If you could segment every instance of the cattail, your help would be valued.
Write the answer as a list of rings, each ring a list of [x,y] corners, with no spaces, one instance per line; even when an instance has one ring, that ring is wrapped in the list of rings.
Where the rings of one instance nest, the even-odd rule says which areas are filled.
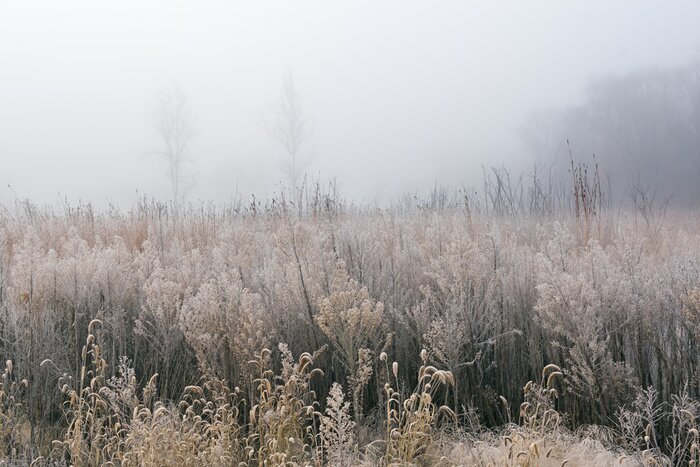
[[[392,371],[395,378],[399,377],[398,376],[398,371],[399,367],[398,362],[394,361],[392,365]]]

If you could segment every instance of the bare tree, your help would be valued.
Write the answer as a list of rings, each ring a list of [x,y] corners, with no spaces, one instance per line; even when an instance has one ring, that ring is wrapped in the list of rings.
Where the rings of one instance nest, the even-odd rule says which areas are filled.
[[[266,122],[266,127],[270,135],[276,140],[283,145],[286,152],[286,157],[282,163],[282,170],[287,176],[292,187],[296,190],[301,173],[310,161],[301,159],[301,148],[303,144],[311,135],[310,118],[303,112],[301,94],[294,82],[292,72],[288,71],[284,78],[282,95],[269,107],[273,117],[273,123]]]
[[[192,115],[185,95],[179,86],[175,85],[159,94],[157,109],[154,115],[154,126],[157,133],[161,138],[163,146],[159,153],[166,159],[168,166],[168,174],[171,184],[173,202],[177,205],[184,195],[183,184],[183,164],[188,156],[188,146],[194,136],[192,125]]]

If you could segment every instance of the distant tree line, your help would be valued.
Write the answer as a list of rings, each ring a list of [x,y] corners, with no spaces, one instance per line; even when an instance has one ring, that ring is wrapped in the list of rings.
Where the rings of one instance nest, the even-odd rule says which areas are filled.
[[[654,68],[595,79],[589,84],[583,103],[567,108],[542,112],[532,117],[523,128],[523,137],[527,150],[541,161],[556,161],[561,168],[570,167],[569,158],[587,161],[594,155],[611,180],[614,193],[628,200],[642,192],[651,200],[655,194],[659,201],[673,197],[674,201],[688,202],[700,199],[700,80],[700,59],[687,65],[674,68]]]

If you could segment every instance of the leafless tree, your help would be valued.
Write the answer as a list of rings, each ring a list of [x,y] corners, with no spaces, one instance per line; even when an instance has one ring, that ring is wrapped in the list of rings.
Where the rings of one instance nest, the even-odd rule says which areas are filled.
[[[304,113],[300,91],[294,82],[292,72],[288,71],[284,78],[282,94],[270,107],[273,121],[264,123],[271,137],[283,145],[286,155],[282,163],[282,170],[287,176],[292,187],[297,188],[301,173],[310,161],[301,159],[301,148],[304,142],[310,137],[312,132],[310,117]]]
[[[185,95],[179,86],[175,85],[159,94],[157,107],[154,117],[154,126],[157,133],[161,138],[163,146],[159,152],[164,158],[168,165],[168,174],[171,184],[173,202],[177,205],[184,195],[183,184],[183,164],[188,156],[188,146],[194,136],[192,125],[192,115]]]

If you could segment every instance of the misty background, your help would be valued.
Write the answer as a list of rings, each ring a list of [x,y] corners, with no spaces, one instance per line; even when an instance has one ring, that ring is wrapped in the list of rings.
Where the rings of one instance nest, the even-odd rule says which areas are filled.
[[[291,72],[312,130],[301,151],[308,176],[326,181],[336,176],[344,196],[358,201],[382,203],[401,192],[425,192],[437,183],[454,188],[479,185],[483,166],[508,166],[515,173],[532,171],[534,161],[566,171],[570,146],[574,159],[590,163],[592,153],[620,191],[633,180],[678,196],[697,196],[700,177],[700,32],[700,1],[479,2],[455,1],[401,1],[201,2],[5,2],[0,7],[0,202],[23,198],[52,204],[61,199],[127,206],[144,194],[161,200],[171,197],[170,183],[154,121],[160,93],[179,86],[191,111],[194,132],[183,169],[191,181],[186,200],[228,202],[234,195],[268,197],[285,183],[283,147],[265,129],[271,106],[283,91],[284,76]]]

